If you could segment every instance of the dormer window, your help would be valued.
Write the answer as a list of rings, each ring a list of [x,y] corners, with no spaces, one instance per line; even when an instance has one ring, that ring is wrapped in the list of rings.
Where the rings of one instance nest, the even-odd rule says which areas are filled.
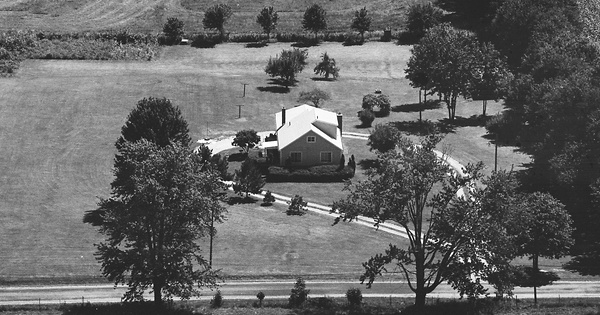
[[[310,143],[315,143],[316,141],[316,137],[314,136],[308,136],[307,138],[307,142]]]

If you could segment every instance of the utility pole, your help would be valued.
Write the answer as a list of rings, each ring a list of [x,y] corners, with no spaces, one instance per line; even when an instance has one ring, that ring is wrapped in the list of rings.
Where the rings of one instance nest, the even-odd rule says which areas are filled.
[[[238,118],[241,118],[241,107],[245,105],[235,105],[238,106],[239,109],[238,114]]]
[[[243,85],[243,97],[245,97],[246,91],[246,86],[250,84],[246,83],[242,83]]]
[[[214,228],[214,209],[212,209],[211,212],[211,219],[210,238],[209,257],[209,266],[212,268],[213,247]]]
[[[494,171],[497,172],[498,156],[498,134],[496,131],[495,136],[495,159],[494,166],[495,164]]]

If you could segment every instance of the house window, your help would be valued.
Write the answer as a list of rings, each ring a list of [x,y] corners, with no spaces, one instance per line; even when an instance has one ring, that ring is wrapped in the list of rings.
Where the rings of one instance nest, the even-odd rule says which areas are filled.
[[[316,141],[316,137],[314,136],[308,136],[307,138],[307,142],[310,143],[315,143]]]
[[[290,158],[291,162],[296,163],[300,163],[301,161],[301,152],[291,152],[290,154]]]
[[[331,163],[332,161],[332,152],[321,152],[320,155],[320,161],[323,163]]]

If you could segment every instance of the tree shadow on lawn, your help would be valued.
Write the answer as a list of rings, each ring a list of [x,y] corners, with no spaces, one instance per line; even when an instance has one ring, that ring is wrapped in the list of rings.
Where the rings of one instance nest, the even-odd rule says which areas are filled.
[[[358,162],[358,164],[362,170],[374,169],[378,167],[379,165],[379,163],[377,159],[363,159]]]
[[[314,81],[325,82],[332,82],[336,80],[337,79],[331,78],[317,77],[313,77],[310,79]]]
[[[424,104],[416,103],[399,105],[392,107],[391,111],[394,112],[403,112],[407,113],[412,112],[416,112],[428,110],[438,109],[442,107],[441,103],[437,101],[435,101],[429,100],[431,101],[428,101]]]
[[[424,120],[420,121],[416,120],[417,121],[402,121],[390,122],[390,125],[396,127],[400,131],[406,133],[410,135],[425,136],[434,132],[435,131],[445,134],[455,132],[456,127],[452,125],[442,122],[433,122],[429,120]]]
[[[493,116],[473,115],[467,118],[459,116],[456,116],[454,120],[450,120],[446,118],[441,120],[440,122],[457,127],[485,127],[486,124]]]
[[[319,46],[319,41],[314,39],[306,39],[308,40],[304,40],[293,43],[291,46],[297,48],[306,48]]]
[[[290,88],[284,84],[283,80],[279,79],[269,79],[269,86],[262,86],[255,88],[261,92],[269,92],[274,93],[285,94],[290,92]],[[294,84],[291,85],[295,85],[295,82]]]
[[[227,199],[227,203],[230,205],[243,204],[253,204],[259,201],[249,196],[248,197],[236,195],[235,196],[231,196]]]
[[[239,150],[239,152],[233,153],[228,156],[228,161],[231,162],[238,162],[243,161],[248,157],[248,153],[244,152],[242,151],[244,150]]]
[[[450,120],[447,118],[434,122],[429,120],[415,121],[405,121],[389,122],[392,126],[396,127],[399,131],[407,133],[411,135],[424,136],[436,131],[443,134],[454,133],[458,127],[485,127],[486,123],[492,116],[473,115],[472,117],[466,118],[457,115],[454,120]]]

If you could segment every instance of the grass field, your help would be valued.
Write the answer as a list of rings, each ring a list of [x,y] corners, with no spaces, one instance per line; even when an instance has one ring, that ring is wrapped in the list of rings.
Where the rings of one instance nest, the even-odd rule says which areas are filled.
[[[409,55],[409,47],[388,43],[370,42],[363,46],[347,47],[334,43],[327,43],[309,49],[309,67],[298,77],[299,83],[286,92],[271,84],[263,70],[267,59],[290,45],[272,44],[265,48],[249,49],[240,44],[226,44],[203,50],[184,46],[166,47],[157,61],[147,62],[54,61],[26,60],[14,78],[0,78],[0,210],[0,280],[48,277],[76,279],[98,276],[100,268],[93,256],[93,243],[100,241],[96,231],[82,222],[83,211],[95,208],[97,196],[108,196],[115,142],[128,114],[138,100],[147,96],[167,97],[180,107],[189,124],[192,139],[232,136],[239,129],[274,130],[274,112],[295,105],[299,91],[318,87],[331,93],[332,99],[324,104],[324,108],[344,114],[344,130],[366,133],[370,130],[358,128],[357,114],[363,95],[378,89],[389,95],[394,109],[388,118],[378,118],[375,122],[412,121],[418,118],[418,112],[407,111],[403,105],[417,102],[417,92],[408,86],[403,70]],[[304,273],[323,274],[360,272],[360,263],[378,251],[376,244],[387,245],[389,238],[363,229],[352,230],[348,227],[330,227],[330,219],[311,215],[300,218],[288,218],[278,209],[272,210],[253,205],[249,209],[232,207],[229,221],[220,228],[215,260],[230,274],[247,275],[263,274],[268,275]],[[441,147],[449,147],[451,155],[464,163],[482,160],[489,165],[493,162],[494,147],[483,137],[485,130],[479,126],[456,128],[448,134]],[[305,186],[301,192],[292,184],[269,184],[268,189],[285,194],[303,194],[307,199],[330,204],[337,195],[328,192],[341,190],[341,184]],[[325,50],[339,63],[341,78],[335,82],[315,80],[311,69]],[[499,152],[499,168],[521,167],[529,158],[508,147],[500,147]],[[458,105],[457,115],[468,118],[480,112],[480,103],[463,102]],[[445,117],[445,108],[437,108],[423,112],[423,117],[434,121]],[[255,226],[265,226],[263,234],[249,235]],[[495,103],[488,108],[489,113],[500,111],[502,105]],[[247,84],[246,97],[242,98],[243,83]],[[295,231],[287,237],[280,231]],[[350,147],[361,145],[350,139]],[[237,105],[243,105],[240,119]],[[357,162],[369,155],[357,155]]]
[[[217,3],[209,0],[56,0],[49,1],[40,0],[8,0],[0,2],[0,29],[19,28],[70,32],[74,31],[116,28],[128,28],[139,32],[160,33],[168,17],[177,17],[185,22],[185,30],[189,33],[203,32],[202,19],[206,8]],[[372,29],[380,31],[387,27],[401,30],[406,8],[410,2],[423,2],[423,0],[405,0],[401,1],[383,0],[371,0],[367,3],[358,0],[346,1],[294,1],[290,0],[258,1],[225,0],[217,2],[228,4],[232,8],[233,14],[226,26],[227,31],[232,33],[249,32],[263,32],[255,21],[257,13],[265,6],[272,5],[279,12],[278,32],[302,32],[301,21],[305,9],[314,3],[318,3],[328,11],[328,31],[341,32],[350,31],[350,24],[355,10],[366,6],[373,18]]]

